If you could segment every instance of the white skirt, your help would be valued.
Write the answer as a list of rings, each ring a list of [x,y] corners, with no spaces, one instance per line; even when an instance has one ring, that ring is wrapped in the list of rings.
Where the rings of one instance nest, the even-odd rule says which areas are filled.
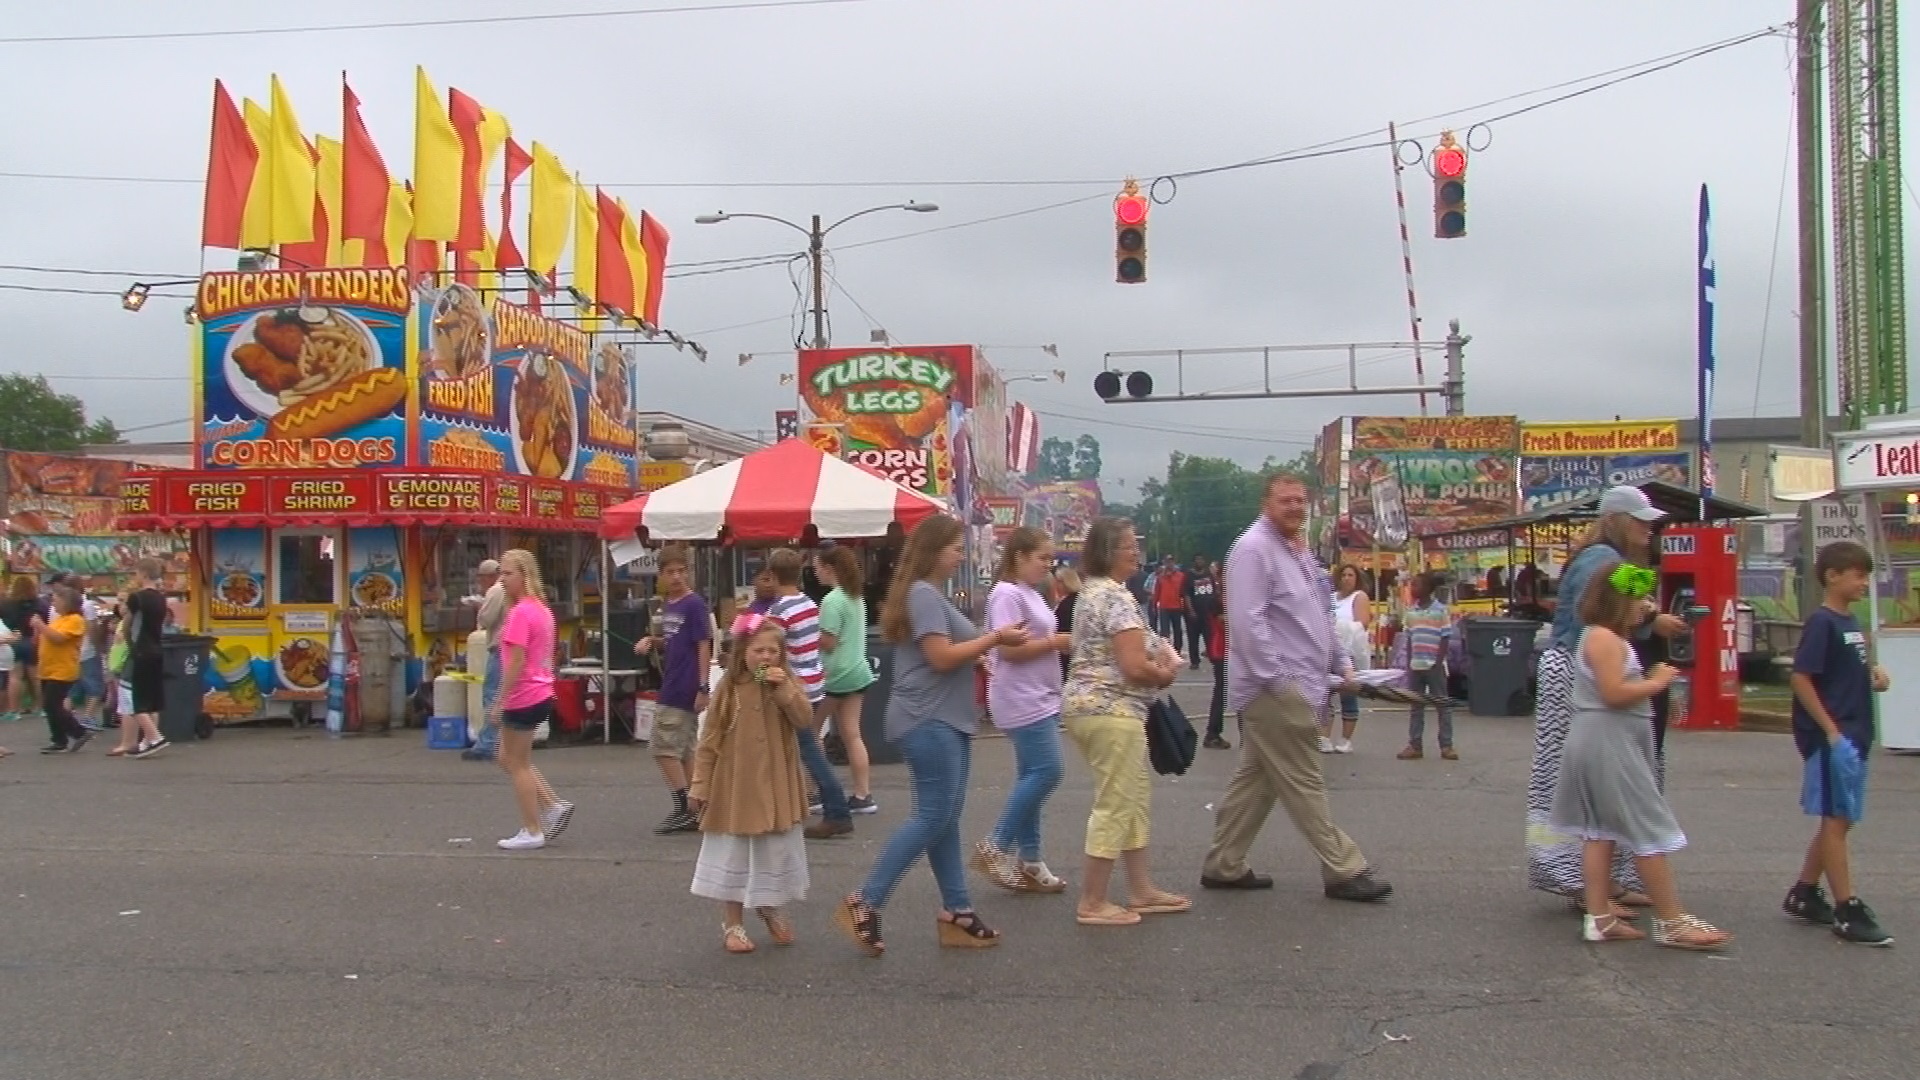
[[[805,899],[810,882],[802,825],[797,824],[786,832],[747,836],[713,833],[704,833],[691,887],[692,895],[725,902],[736,902],[752,908],[780,907]]]

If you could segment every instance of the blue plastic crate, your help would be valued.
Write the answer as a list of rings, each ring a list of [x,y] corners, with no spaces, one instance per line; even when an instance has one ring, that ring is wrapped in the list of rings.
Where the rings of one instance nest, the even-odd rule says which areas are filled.
[[[459,750],[468,747],[466,718],[458,717],[437,716],[428,718],[427,727],[428,749],[447,750]]]

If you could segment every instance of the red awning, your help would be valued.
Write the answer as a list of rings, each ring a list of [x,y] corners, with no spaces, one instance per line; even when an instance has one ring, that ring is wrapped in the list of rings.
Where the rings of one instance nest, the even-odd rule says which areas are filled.
[[[611,540],[640,533],[653,540],[711,541],[725,535],[743,543],[781,543],[801,538],[812,527],[823,540],[883,537],[893,524],[909,530],[931,515],[949,512],[945,503],[824,453],[802,439],[790,439],[606,510],[600,525],[600,535]]]

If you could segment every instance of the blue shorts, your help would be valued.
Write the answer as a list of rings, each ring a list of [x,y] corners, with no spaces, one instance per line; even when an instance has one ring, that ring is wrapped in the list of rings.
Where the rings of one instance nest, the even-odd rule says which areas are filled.
[[[1831,746],[1822,746],[1804,760],[1801,802],[1803,811],[1810,816],[1839,819],[1856,824],[1863,819],[1867,779],[1866,761],[1862,758],[1850,765],[1844,761],[1836,761]]]
[[[502,709],[501,722],[504,727],[519,732],[531,733],[537,730],[540,725],[552,719],[554,700],[550,698],[535,705],[517,709]]]

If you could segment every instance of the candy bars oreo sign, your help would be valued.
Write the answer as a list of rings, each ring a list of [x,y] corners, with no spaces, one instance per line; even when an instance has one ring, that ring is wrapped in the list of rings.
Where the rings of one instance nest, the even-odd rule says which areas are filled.
[[[406,446],[406,325],[412,297],[403,268],[208,273],[202,277],[196,297],[198,358],[195,366],[196,454],[202,469],[355,468],[388,467],[401,463]]]
[[[972,407],[977,348],[969,345],[803,350],[798,353],[798,376],[804,415],[800,426],[815,447],[882,474],[911,489],[936,497],[950,495],[955,483],[949,412],[952,403]]]

